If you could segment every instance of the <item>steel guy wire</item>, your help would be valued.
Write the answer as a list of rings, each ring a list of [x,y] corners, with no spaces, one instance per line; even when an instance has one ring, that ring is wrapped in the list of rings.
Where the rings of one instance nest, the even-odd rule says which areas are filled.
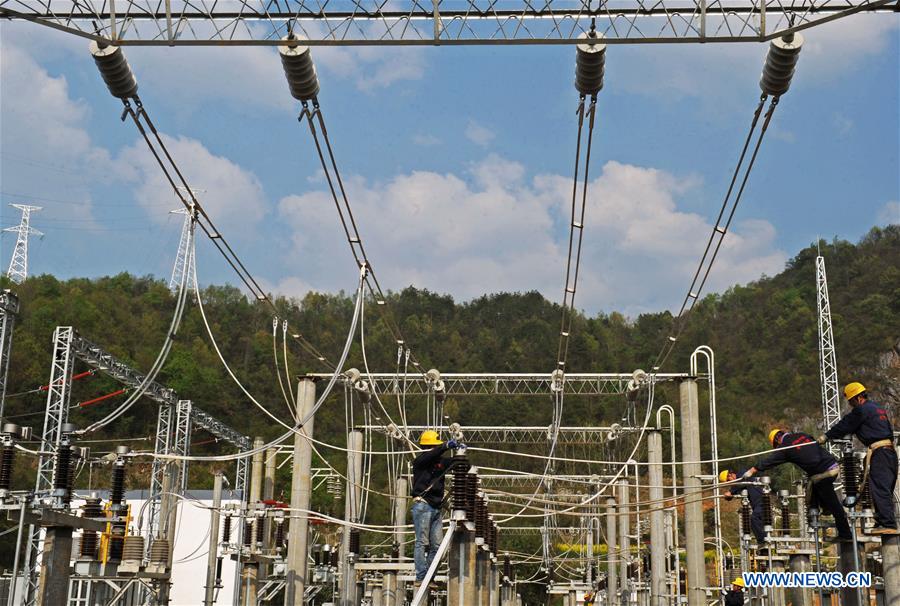
[[[266,303],[278,314],[278,309],[225,239],[196,197],[168,150],[139,97],[135,94],[134,99],[136,110],[129,99],[122,99],[125,108],[122,117],[130,116],[135,124],[176,195],[185,207],[194,214],[196,222],[255,298]],[[305,351],[331,370],[335,367],[301,334],[291,335]],[[152,134],[169,165],[165,163],[147,133],[148,128]],[[185,189],[181,190],[170,172],[170,166]],[[147,128],[142,124],[141,119],[146,122]]]
[[[677,315],[673,318],[671,331],[652,366],[653,371],[659,371],[673,350],[678,339],[685,328],[688,317],[699,299],[738,206],[778,101],[780,97],[773,97],[766,114],[747,167],[743,175],[739,189],[729,209],[729,202],[768,95],[763,93],[756,109],[736,167],[720,209],[718,216],[690,285]],[[722,220],[727,210],[727,219],[723,225]]]

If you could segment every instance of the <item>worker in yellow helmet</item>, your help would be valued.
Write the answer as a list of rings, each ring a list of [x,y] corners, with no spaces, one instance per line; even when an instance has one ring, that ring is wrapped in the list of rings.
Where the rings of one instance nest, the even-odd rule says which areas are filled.
[[[760,546],[765,543],[766,537],[763,520],[763,490],[757,483],[749,482],[736,483],[746,471],[735,472],[727,469],[720,472],[719,477],[719,483],[728,483],[722,494],[726,500],[731,500],[745,491],[751,508],[750,530]]]
[[[732,582],[731,589],[726,593],[724,602],[725,606],[743,606],[745,602],[744,590],[745,584],[742,577],[736,577]]]
[[[834,489],[834,484],[839,472],[839,466],[835,458],[817,442],[813,436],[800,432],[789,432],[779,428],[774,428],[769,432],[768,436],[774,450],[758,462],[743,474],[744,479],[754,476],[758,471],[767,470],[786,463],[793,463],[809,477],[808,504],[810,508],[823,509],[833,516],[838,533],[837,541],[848,542],[852,541],[852,534],[846,513]]]
[[[865,386],[857,381],[844,386],[844,395],[852,409],[818,439],[823,444],[829,440],[840,439],[849,434],[854,434],[867,448],[864,477],[867,481],[875,511],[875,524],[871,534],[894,534],[898,531],[893,499],[898,473],[898,457],[894,447],[893,428],[887,411],[878,403],[869,399]]]
[[[463,446],[452,439],[444,444],[436,431],[426,430],[420,436],[419,445],[422,450],[413,461],[412,518],[415,531],[414,558],[416,581],[417,585],[422,583],[443,538],[442,525],[441,505],[444,498],[444,478],[449,468],[450,458],[442,456],[449,450]]]

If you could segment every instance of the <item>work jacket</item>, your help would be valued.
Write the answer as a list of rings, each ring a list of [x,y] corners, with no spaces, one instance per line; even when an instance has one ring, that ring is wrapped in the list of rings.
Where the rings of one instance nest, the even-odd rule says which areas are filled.
[[[893,439],[893,431],[890,419],[885,409],[876,402],[868,400],[862,404],[854,407],[826,432],[827,439],[839,439],[849,434],[855,434],[860,441],[867,446],[880,440]]]
[[[413,478],[412,497],[422,497],[430,505],[435,508],[439,508],[443,500],[445,475],[449,465],[449,458],[441,457],[448,449],[446,445],[440,445],[433,448],[425,450],[418,454],[413,463]]]
[[[742,590],[734,590],[732,589],[727,592],[725,596],[725,606],[743,606],[745,602],[744,594]]]
[[[816,442],[810,434],[798,433],[785,433],[781,443],[780,450],[773,451],[758,462],[755,467],[759,472],[773,468],[785,463],[793,463],[808,475],[815,475],[830,470],[836,463],[836,459]]]

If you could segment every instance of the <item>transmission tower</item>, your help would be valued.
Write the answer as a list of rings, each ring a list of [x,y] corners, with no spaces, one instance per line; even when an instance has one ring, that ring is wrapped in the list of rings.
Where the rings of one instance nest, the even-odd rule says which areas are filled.
[[[826,274],[824,257],[817,255],[816,262],[817,304],[818,312],[819,353],[824,429],[828,429],[840,419],[841,413],[841,405],[838,388],[837,366]],[[829,447],[835,452],[840,448],[833,444]]]
[[[179,245],[169,284],[170,291],[178,291],[184,277],[186,287],[193,284],[195,275],[193,231],[194,209],[180,208],[169,212],[172,214],[184,215]],[[195,196],[205,190],[190,189],[191,193]]]
[[[25,280],[27,276],[28,254],[28,236],[31,235],[43,236],[44,234],[30,226],[30,216],[31,212],[41,210],[43,207],[15,204],[10,204],[11,207],[21,210],[22,214],[21,220],[18,226],[6,228],[2,231],[7,232],[17,233],[17,239],[9,267],[6,275],[15,283],[19,284]]]

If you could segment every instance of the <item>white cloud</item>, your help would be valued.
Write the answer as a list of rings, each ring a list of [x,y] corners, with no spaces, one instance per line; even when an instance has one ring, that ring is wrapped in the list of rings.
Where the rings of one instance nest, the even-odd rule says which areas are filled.
[[[62,76],[53,76],[21,47],[4,37],[0,54],[0,104],[2,108],[2,127],[0,131],[0,145],[4,153],[0,167],[0,176],[5,191],[45,198],[80,201],[66,204],[64,215],[59,212],[59,205],[34,217],[37,225],[43,220],[60,220],[77,217],[82,228],[97,227],[92,215],[91,190],[96,183],[109,183],[111,159],[107,150],[95,144],[83,126],[90,118],[90,108],[82,101],[71,98],[67,79]],[[41,199],[32,199],[27,202],[41,205]]]
[[[163,140],[191,186],[197,189],[206,191],[198,196],[203,207],[220,228],[239,228],[243,232],[258,223],[267,211],[262,186],[256,176],[225,157],[215,155],[198,141],[185,137],[171,137],[163,134]],[[158,209],[161,202],[171,200],[173,209],[181,206],[149,150],[145,148],[144,142],[140,139],[134,145],[123,150],[119,158],[123,176],[133,183],[135,200],[153,213],[152,217],[159,222],[166,222],[166,215]]]
[[[889,201],[883,206],[878,215],[878,222],[882,224],[900,224],[900,201]]]
[[[346,179],[352,204],[370,258],[384,288],[399,289],[411,284],[468,299],[487,292],[539,290],[552,300],[558,300],[563,287],[572,180],[559,175],[526,176],[522,165],[491,155],[462,175],[419,171],[374,183],[357,176]],[[694,193],[700,184],[696,177],[678,177],[656,169],[609,162],[590,186],[577,305],[593,311],[623,309],[631,313],[671,306],[684,294],[712,227],[707,217],[678,209],[678,198]],[[322,190],[287,197],[280,202],[280,215],[293,229],[295,254],[305,260],[304,284],[319,290],[346,288],[354,281],[355,266],[329,196]],[[775,229],[765,221],[751,220],[732,226],[706,289],[717,290],[781,270],[787,255],[774,248]]]
[[[480,146],[485,147],[490,144],[495,137],[495,133],[486,127],[473,120],[470,119],[465,130],[465,135],[467,139]]]

